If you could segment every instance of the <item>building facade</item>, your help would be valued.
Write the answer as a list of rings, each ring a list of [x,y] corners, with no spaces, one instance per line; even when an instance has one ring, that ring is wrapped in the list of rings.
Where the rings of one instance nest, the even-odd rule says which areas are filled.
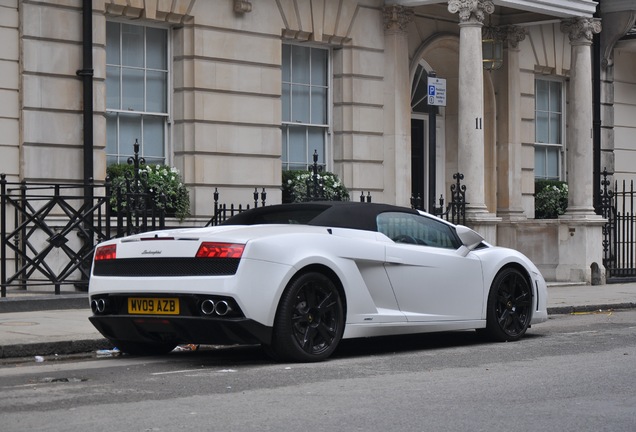
[[[376,201],[410,206],[412,196],[420,196],[427,209],[449,190],[455,172],[462,172],[467,190],[467,222],[492,242],[520,249],[537,262],[548,280],[591,282],[591,264],[602,264],[601,232],[604,221],[594,210],[600,172],[605,167],[618,179],[636,178],[636,143],[631,138],[636,123],[636,41],[633,37],[636,0],[560,0],[556,1],[492,0],[0,0],[0,170],[10,180],[79,182],[105,179],[107,166],[131,157],[135,140],[147,162],[165,163],[179,169],[189,189],[194,222],[212,215],[214,189],[219,188],[227,202],[248,202],[254,187],[268,190],[268,203],[280,202],[281,171],[308,167],[315,151],[322,166],[338,175],[354,197],[364,190]],[[567,213],[556,220],[534,220],[534,180],[555,179],[568,182],[569,200]],[[429,105],[428,77],[433,75],[446,81],[444,106]],[[501,56],[484,66],[484,35],[500,43]]]

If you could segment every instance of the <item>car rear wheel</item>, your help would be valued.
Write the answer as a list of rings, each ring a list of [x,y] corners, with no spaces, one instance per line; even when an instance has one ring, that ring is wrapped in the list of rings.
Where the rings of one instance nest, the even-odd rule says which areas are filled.
[[[524,335],[530,324],[532,303],[532,294],[531,287],[526,277],[519,271],[513,268],[506,268],[498,274],[492,284],[488,299],[487,310],[487,325],[485,332],[488,337],[496,341],[514,341],[519,339]]]
[[[133,355],[145,356],[166,354],[172,351],[176,346],[176,344],[170,343],[144,343],[125,341],[111,340],[114,346],[118,348],[122,352]]]
[[[344,329],[344,310],[339,291],[331,280],[326,276],[317,272],[310,272],[301,275],[290,283],[282,295],[275,320],[272,344],[269,348],[276,359],[306,362],[312,362],[324,360],[333,353],[341,339]]]

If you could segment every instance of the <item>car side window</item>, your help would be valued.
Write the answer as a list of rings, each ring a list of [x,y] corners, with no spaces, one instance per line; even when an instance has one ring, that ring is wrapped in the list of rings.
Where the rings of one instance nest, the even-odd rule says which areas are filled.
[[[460,247],[461,243],[451,226],[437,220],[420,215],[408,213],[392,212],[386,212],[378,215],[376,219],[378,232],[382,233],[397,243],[402,243],[413,244],[450,249],[456,249]]]

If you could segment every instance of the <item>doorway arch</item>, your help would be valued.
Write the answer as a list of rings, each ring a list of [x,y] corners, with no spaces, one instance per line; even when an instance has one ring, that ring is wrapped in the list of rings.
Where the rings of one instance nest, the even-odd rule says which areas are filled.
[[[410,67],[412,111],[411,116],[412,124],[423,115],[413,109],[413,103],[417,100],[416,85],[421,78],[419,71],[429,72],[434,71],[437,77],[446,79],[446,97],[447,103],[445,107],[440,107],[436,119],[436,164],[435,189],[438,198],[442,193],[446,201],[448,193],[453,182],[452,174],[458,172],[458,136],[459,56],[459,35],[440,33],[424,41],[414,53]],[[484,168],[485,200],[489,212],[496,213],[496,186],[497,182],[496,163],[496,129],[495,125],[496,109],[494,86],[491,75],[484,73]],[[417,144],[414,140],[412,131],[412,147]],[[415,170],[411,168],[414,175]]]

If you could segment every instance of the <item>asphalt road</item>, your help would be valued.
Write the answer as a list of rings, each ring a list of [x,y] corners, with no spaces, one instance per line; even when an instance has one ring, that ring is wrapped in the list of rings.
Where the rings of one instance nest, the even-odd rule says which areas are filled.
[[[61,357],[58,361],[5,363],[0,366],[0,430],[5,431],[166,431],[185,430],[208,431],[482,431],[636,431],[636,310],[573,315],[555,315],[546,323],[533,327],[521,342],[496,344],[485,343],[473,332],[347,341],[330,361],[317,364],[281,364],[272,362],[256,347],[211,348],[152,358],[130,357]]]

